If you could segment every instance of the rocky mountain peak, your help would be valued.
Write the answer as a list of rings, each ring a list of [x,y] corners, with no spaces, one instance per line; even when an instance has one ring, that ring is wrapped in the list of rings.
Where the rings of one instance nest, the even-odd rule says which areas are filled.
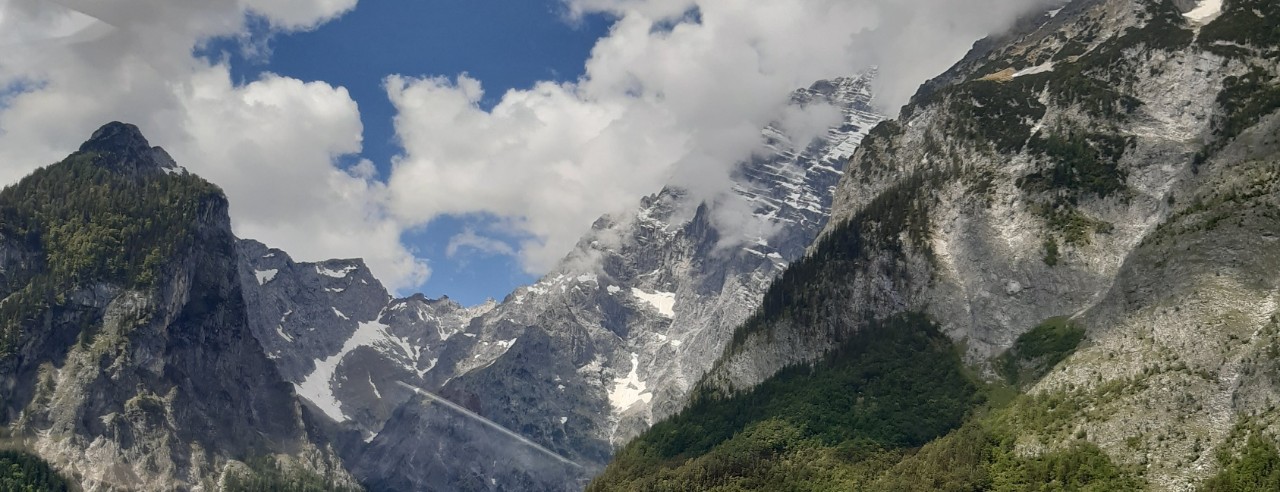
[[[180,169],[170,155],[160,147],[151,145],[136,125],[113,121],[97,129],[88,140],[80,146],[79,153],[95,153],[107,158],[102,163],[120,171],[165,170],[169,172]]]
[[[815,81],[807,90],[798,90],[795,95],[809,93],[821,95],[836,102],[850,102],[857,98],[855,96],[869,91],[871,81],[875,79],[878,74],[878,69],[872,68],[866,72],[855,76],[847,76]]]
[[[163,150],[151,146],[134,125],[111,123],[94,133],[75,155],[40,170],[0,193],[0,237],[21,237],[26,241],[0,241],[0,269],[5,275],[0,291],[0,431],[8,442],[51,463],[56,470],[73,476],[85,490],[200,490],[232,480],[270,480],[260,462],[270,456],[274,470],[341,486],[353,482],[340,468],[335,454],[319,446],[293,391],[252,333],[237,267],[237,253],[224,194],[198,176],[182,173]]]

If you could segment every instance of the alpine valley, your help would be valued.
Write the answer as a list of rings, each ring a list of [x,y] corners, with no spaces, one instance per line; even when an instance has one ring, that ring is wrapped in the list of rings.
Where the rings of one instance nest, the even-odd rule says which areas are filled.
[[[844,118],[813,141],[794,141],[780,124],[761,129],[761,150],[734,168],[732,192],[706,201],[675,185],[656,190],[629,212],[602,216],[550,273],[500,300],[466,307],[447,298],[393,297],[358,258],[299,263],[282,250],[232,235],[227,200],[217,187],[186,171],[130,124],[108,123],[71,155],[0,192],[0,488],[52,490],[810,490],[1280,490],[1280,64],[1280,4],[1271,0],[1051,0],[1008,32],[982,40],[949,71],[924,84],[894,120],[879,115],[871,103],[876,72],[820,81],[791,94],[792,106],[832,105]]]

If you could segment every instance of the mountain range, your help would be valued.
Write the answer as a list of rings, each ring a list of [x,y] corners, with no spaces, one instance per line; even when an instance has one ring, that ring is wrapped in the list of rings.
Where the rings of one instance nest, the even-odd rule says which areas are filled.
[[[794,142],[778,124],[761,130],[762,151],[735,167],[731,192],[705,198],[673,185],[646,196],[632,212],[602,216],[550,273],[498,301],[467,307],[448,298],[393,297],[357,258],[297,263],[284,251],[232,235],[226,199],[217,188],[181,168],[130,124],[108,123],[67,159],[0,191],[0,437],[33,458],[20,458],[91,489],[620,490],[1272,490],[1279,485],[1280,317],[1274,259],[1279,258],[1280,88],[1280,5],[1268,0],[1076,0],[1051,3],[1007,32],[981,41],[951,69],[925,84],[893,120],[872,107],[873,73],[822,81],[792,94],[791,105],[834,105],[845,117],[813,142]]]
[[[445,298],[433,300],[419,295],[393,300],[358,260],[296,264],[283,252],[242,240],[240,276],[254,320],[251,325],[267,352],[307,402],[353,431],[340,446],[356,475],[376,489],[454,488],[482,476],[494,479],[485,487],[506,490],[533,482],[551,490],[583,480],[602,469],[616,447],[680,407],[692,386],[726,345],[733,325],[749,316],[773,277],[800,255],[824,225],[840,171],[860,140],[881,118],[871,107],[870,75],[819,82],[792,95],[791,105],[832,104],[844,113],[840,122],[807,146],[791,142],[783,129],[772,126],[761,131],[766,151],[737,168],[732,194],[713,202],[699,201],[680,188],[670,187],[644,199],[633,213],[601,217],[559,265],[533,285],[519,288],[502,301],[466,308]],[[430,405],[397,381],[440,395],[521,434],[576,464],[538,481],[526,476],[533,467],[497,457],[526,454],[525,444],[506,442],[512,453],[472,444],[502,438],[457,416],[456,410]],[[757,227],[725,227],[723,214],[745,214]]]

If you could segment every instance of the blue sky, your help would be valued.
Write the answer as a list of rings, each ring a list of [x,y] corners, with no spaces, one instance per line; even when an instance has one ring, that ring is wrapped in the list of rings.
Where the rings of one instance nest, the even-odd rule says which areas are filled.
[[[383,179],[390,174],[392,157],[402,152],[393,127],[395,111],[382,85],[388,74],[453,77],[464,72],[484,83],[486,94],[480,106],[489,109],[509,89],[525,89],[539,81],[571,81],[579,78],[594,43],[608,32],[609,20],[599,14],[572,21],[567,20],[560,0],[384,0],[361,2],[355,10],[312,31],[278,35],[270,40],[270,55],[245,58],[236,39],[222,39],[209,44],[200,54],[214,58],[229,57],[233,78],[246,83],[268,72],[308,81],[319,80],[346,88],[359,106],[364,132],[362,157],[373,161]],[[433,274],[420,290],[431,298],[446,295],[468,306],[492,297],[499,300],[516,287],[537,280],[524,272],[517,257],[465,250],[449,258],[445,251],[450,238],[468,228],[483,229],[488,237],[513,242],[521,239],[487,227],[494,221],[480,214],[463,217],[446,216],[405,233],[405,242],[421,258],[428,260]],[[423,193],[431,193],[430,185],[424,185]]]

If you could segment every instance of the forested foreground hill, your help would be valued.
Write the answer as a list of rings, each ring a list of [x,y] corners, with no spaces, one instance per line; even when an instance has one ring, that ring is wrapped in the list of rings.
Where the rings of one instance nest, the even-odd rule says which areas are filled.
[[[1280,410],[1280,280],[1280,65],[1280,4],[1266,0],[1225,0],[1221,12],[1187,16],[1199,2],[1175,0],[1076,0],[999,39],[980,44],[965,60],[921,90],[898,118],[874,128],[845,170],[829,226],[806,258],[793,264],[769,290],[756,314],[736,330],[733,342],[700,385],[690,406],[624,447],[591,490],[1280,490]]]

